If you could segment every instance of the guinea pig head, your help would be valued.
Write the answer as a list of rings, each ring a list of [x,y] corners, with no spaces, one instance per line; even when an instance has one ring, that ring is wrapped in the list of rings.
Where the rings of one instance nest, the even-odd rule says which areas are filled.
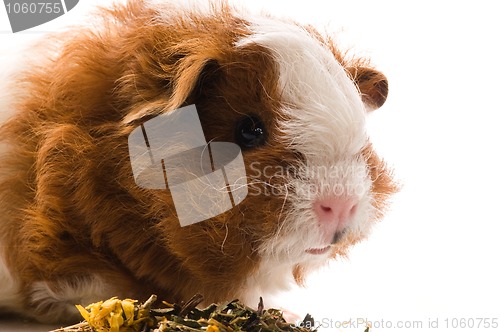
[[[274,227],[272,232],[263,237],[258,249],[263,261],[258,277],[272,281],[272,269],[292,270],[296,282],[301,283],[305,272],[322,265],[330,258],[346,254],[348,248],[368,235],[374,221],[381,217],[388,197],[397,190],[385,165],[374,151],[369,141],[365,127],[367,113],[381,107],[387,98],[388,84],[386,77],[361,59],[354,60],[343,56],[335,47],[330,39],[321,37],[314,29],[262,20],[254,23],[251,35],[241,41],[238,45],[258,45],[270,52],[276,71],[277,95],[272,96],[281,102],[271,111],[274,115],[273,123],[267,126],[271,138],[261,149],[269,161],[249,159],[251,184],[261,189],[256,191],[277,205],[262,219]]]
[[[193,291],[202,292],[209,300],[220,300],[235,296],[249,300],[249,295],[282,288],[291,280],[301,283],[305,273],[346,252],[349,247],[367,236],[373,223],[382,216],[387,199],[396,189],[390,173],[372,148],[365,127],[367,113],[382,106],[388,94],[387,78],[363,60],[349,58],[338,50],[330,39],[322,36],[311,28],[267,17],[242,19],[227,8],[220,8],[216,15],[200,16],[196,14],[169,27],[160,24],[153,30],[150,25],[136,40],[135,50],[150,50],[131,61],[137,72],[122,77],[116,92],[128,106],[122,122],[127,133],[157,116],[171,113],[185,105],[195,105],[206,142],[230,142],[239,146],[244,163],[246,196],[229,210],[188,226],[180,226],[170,187],[163,190],[138,188],[131,179],[129,165],[123,169],[124,186],[130,188],[131,195],[143,204],[147,215],[154,219],[154,228],[175,263],[164,265],[163,273],[169,273],[168,268],[177,270],[173,281],[156,278],[165,288],[178,289],[179,295]],[[192,280],[184,289],[172,283]],[[204,193],[192,191],[193,198]],[[221,293],[221,282],[226,290]]]

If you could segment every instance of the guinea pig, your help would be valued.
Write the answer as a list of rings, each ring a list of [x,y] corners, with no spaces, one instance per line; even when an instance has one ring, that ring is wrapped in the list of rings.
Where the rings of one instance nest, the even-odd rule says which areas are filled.
[[[302,284],[308,272],[347,252],[349,247],[366,237],[375,222],[381,218],[390,197],[397,189],[391,172],[374,150],[365,129],[366,115],[384,104],[388,93],[388,80],[367,61],[338,50],[332,38],[308,26],[266,15],[251,14],[226,4],[213,4],[204,9],[149,0],[134,0],[101,10],[94,24],[49,36],[29,50],[38,55],[7,82],[1,82],[11,98],[1,101],[2,112],[10,116],[1,123],[0,190],[0,311],[21,313],[43,322],[65,322],[79,320],[74,304],[87,304],[114,296],[143,300],[153,293],[168,302],[183,301],[200,292],[207,303],[237,299],[255,306],[258,297],[286,289],[293,283]],[[225,142],[235,150],[246,176],[238,179],[246,192],[226,210],[185,226],[181,223],[170,182],[165,188],[152,188],[139,184],[142,174],[134,174],[130,135],[156,119],[194,109],[205,141],[212,144]],[[204,193],[188,189],[187,197],[198,197]],[[168,164],[168,156],[160,160]]]

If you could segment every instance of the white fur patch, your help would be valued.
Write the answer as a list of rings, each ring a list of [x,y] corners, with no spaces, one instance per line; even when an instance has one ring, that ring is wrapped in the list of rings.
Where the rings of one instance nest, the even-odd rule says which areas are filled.
[[[64,321],[79,320],[79,315],[74,304],[81,304],[85,306],[91,303],[117,295],[111,292],[109,284],[105,283],[101,278],[95,276],[91,278],[83,278],[80,280],[74,280],[71,284],[63,282],[58,283],[55,285],[50,285],[46,281],[35,282],[32,287],[29,301],[35,306],[36,310],[41,316],[34,318],[47,319],[46,313],[50,311],[50,320],[55,321]]]
[[[278,291],[284,291],[289,289],[293,282],[293,277],[290,270],[290,266],[288,262],[278,262],[269,260],[265,260],[261,265],[258,270],[249,277],[248,278],[244,287],[244,291],[240,299],[244,303],[249,306],[256,308],[261,296],[265,299],[265,306],[277,308],[283,304],[279,303],[278,299],[274,297]]]
[[[252,24],[249,28],[254,34],[238,42],[238,46],[255,43],[265,47],[271,50],[278,64],[280,75],[279,80],[282,92],[283,100],[290,108],[282,110],[293,119],[282,124],[283,129],[290,134],[292,148],[296,148],[308,157],[315,159],[322,155],[326,155],[330,159],[334,156],[357,154],[366,143],[365,126],[365,120],[366,110],[359,93],[354,84],[328,49],[301,27],[294,24],[265,18],[251,19]]]
[[[285,287],[295,265],[300,264],[306,269],[318,267],[327,261],[327,255],[312,255],[305,253],[306,249],[326,247],[329,243],[322,243],[321,230],[312,209],[313,202],[320,197],[339,193],[339,189],[359,199],[357,211],[347,230],[349,236],[362,237],[369,232],[369,218],[372,209],[369,192],[371,185],[366,162],[360,153],[367,142],[365,127],[366,110],[359,93],[353,82],[328,48],[312,36],[303,28],[292,23],[263,17],[257,17],[250,20],[249,28],[253,34],[237,43],[237,47],[255,43],[265,47],[272,52],[279,69],[279,80],[283,101],[286,106],[282,111],[288,119],[279,123],[288,148],[298,151],[306,158],[302,164],[296,166],[295,175],[288,178],[288,187],[283,189],[283,193],[291,204],[292,209],[281,214],[283,227],[260,247],[260,251],[264,259],[263,265],[256,275],[251,277],[248,282],[249,287],[261,288],[265,285],[271,285],[274,290]],[[267,273],[269,267],[278,268],[288,272],[278,273]]]
[[[4,260],[3,256],[6,251],[2,244],[0,239],[0,304],[0,309],[5,308],[11,311],[16,312],[20,312],[22,307],[22,303],[21,298],[19,294],[20,286],[15,280],[12,276]]]

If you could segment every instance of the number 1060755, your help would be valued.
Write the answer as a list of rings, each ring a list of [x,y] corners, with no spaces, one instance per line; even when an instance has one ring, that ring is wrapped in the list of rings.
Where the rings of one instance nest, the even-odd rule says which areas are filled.
[[[14,13],[15,14],[33,14],[40,13],[50,14],[55,13],[53,14],[58,14],[64,11],[63,7],[62,7],[61,3],[55,2],[54,3],[50,2],[44,3],[46,2],[36,2],[26,3],[15,2],[13,3],[6,3],[6,7],[8,14]]]

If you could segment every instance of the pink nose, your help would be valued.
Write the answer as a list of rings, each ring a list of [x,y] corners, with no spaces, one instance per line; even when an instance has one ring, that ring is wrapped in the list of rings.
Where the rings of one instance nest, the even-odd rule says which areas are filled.
[[[351,197],[346,197],[333,196],[325,198],[317,199],[313,204],[313,209],[321,226],[329,228],[334,228],[338,231],[341,231],[356,212],[358,201],[358,199]]]

